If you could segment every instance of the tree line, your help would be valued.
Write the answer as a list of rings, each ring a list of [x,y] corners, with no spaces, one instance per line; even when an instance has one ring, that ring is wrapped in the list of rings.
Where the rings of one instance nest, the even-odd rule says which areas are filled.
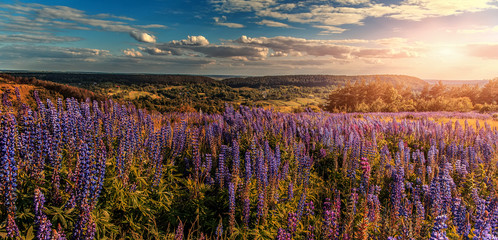
[[[436,84],[432,85],[426,84],[419,92],[407,87],[395,86],[390,83],[379,81],[365,82],[367,81],[349,82],[344,86],[337,88],[330,93],[325,109],[332,112],[391,112],[414,111],[457,111],[461,112],[470,111],[479,111],[483,112],[498,111],[498,78],[489,81],[483,88],[476,85],[447,86],[440,81]]]

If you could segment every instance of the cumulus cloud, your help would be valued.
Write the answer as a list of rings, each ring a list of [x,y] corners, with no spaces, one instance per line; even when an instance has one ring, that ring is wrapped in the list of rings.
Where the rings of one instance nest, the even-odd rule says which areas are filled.
[[[187,37],[189,38],[178,41],[176,40],[171,41],[169,44],[174,45],[181,45],[198,46],[202,46],[209,45],[209,41],[203,36],[189,36]]]
[[[261,20],[263,21],[256,22],[256,24],[261,25],[265,25],[271,27],[276,27],[287,28],[291,28],[291,26],[287,24],[270,20]]]
[[[131,33],[130,31],[130,36],[134,38],[136,40],[140,42],[149,43],[155,43],[156,41],[156,37],[150,34],[143,32],[136,31],[132,31]]]
[[[269,38],[265,37],[260,37],[254,38],[243,36],[234,40],[228,40],[220,44],[211,44],[204,36],[190,36],[186,39],[180,40],[175,40],[165,43],[158,43],[153,46],[138,48],[141,52],[157,56],[163,55],[186,56],[202,58],[204,57],[208,58],[229,59],[239,61],[258,61],[267,60],[268,57],[275,58],[282,58],[286,59],[291,58],[309,59],[309,57],[326,57],[340,61],[356,59],[362,59],[373,63],[375,59],[387,59],[414,58],[419,56],[418,49],[408,47],[409,43],[403,44],[403,39],[396,38],[372,40],[355,39],[335,40],[319,40],[281,36]],[[393,46],[385,45],[388,43],[397,43]]]
[[[417,57],[418,55],[416,50],[404,47],[399,47],[395,49],[387,47],[373,48],[348,45],[347,43],[378,43],[383,41],[379,40],[374,41],[358,40],[360,41],[350,40],[341,41],[333,40],[313,40],[300,38],[280,36],[271,38],[264,37],[252,38],[245,36],[243,36],[234,41],[240,44],[252,46],[268,48],[274,51],[274,56],[283,56],[287,55],[301,56],[308,55],[320,57],[323,56],[331,56],[338,59],[365,58],[408,58]]]
[[[269,49],[264,47],[229,45],[223,45],[210,44],[208,40],[203,36],[188,36],[188,39],[175,40],[165,43],[157,43],[154,47],[138,48],[142,51],[150,55],[167,55],[188,56],[192,56],[214,58],[227,58],[246,61],[251,60],[263,60],[269,55]]]
[[[455,0],[451,1],[443,0],[405,0],[395,4],[379,3],[375,1],[365,0],[338,0],[334,1],[336,4],[327,3],[326,1],[304,1],[297,3],[283,4],[279,1],[275,0],[259,0],[255,1],[243,0],[212,0],[211,3],[215,6],[218,11],[228,13],[245,12],[249,12],[258,18],[270,18],[305,24],[312,24],[323,26],[362,25],[364,20],[369,17],[378,18],[382,17],[416,21],[432,17],[438,17],[456,15],[468,12],[478,12],[490,9],[497,9],[496,0],[477,0],[473,1],[463,0]],[[340,33],[339,29],[325,30],[320,34]]]
[[[141,57],[144,55],[141,52],[134,49],[125,49],[127,50],[123,50],[124,55],[132,57]]]
[[[224,16],[220,17],[222,18],[218,17],[213,17],[213,21],[214,20],[216,25],[225,26],[231,28],[241,28],[246,27],[242,24],[236,23],[224,22],[226,21],[226,17]]]
[[[172,52],[168,50],[162,50],[156,47],[141,47],[140,50],[149,54],[150,55],[172,55]]]

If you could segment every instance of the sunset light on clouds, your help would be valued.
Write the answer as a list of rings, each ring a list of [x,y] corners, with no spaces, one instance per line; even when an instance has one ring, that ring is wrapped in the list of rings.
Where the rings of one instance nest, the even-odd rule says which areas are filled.
[[[266,0],[146,1],[85,1],[81,0],[63,1],[14,1],[9,0],[0,2],[0,70],[22,70],[163,73],[238,75],[324,74],[405,74],[427,79],[490,79],[498,76],[498,0],[451,1],[435,0],[378,1],[368,0],[341,0],[329,1],[321,0],[299,1]]]

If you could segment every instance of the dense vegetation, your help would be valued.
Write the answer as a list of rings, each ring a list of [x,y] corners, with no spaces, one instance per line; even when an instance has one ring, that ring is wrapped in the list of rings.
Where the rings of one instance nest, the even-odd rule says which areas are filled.
[[[263,86],[256,88],[245,87],[237,88],[228,85],[221,81],[214,80],[210,78],[201,76],[175,75],[116,74],[61,73],[9,72],[10,78],[30,80],[34,78],[70,85],[79,89],[84,88],[100,96],[106,96],[120,102],[130,101],[138,107],[161,112],[170,111],[200,111],[211,113],[221,113],[226,102],[248,106],[275,107],[287,111],[300,110],[306,107],[313,107],[317,110],[319,105],[324,103],[325,98],[334,86],[324,87],[318,87],[303,85],[298,86],[290,85],[279,85]],[[76,98],[81,99],[77,94]]]
[[[36,106],[31,108],[22,101],[23,97],[15,90],[16,95],[2,94],[0,119],[0,237],[32,239],[307,239],[490,239],[498,237],[498,197],[497,193],[498,131],[489,115],[475,115],[483,120],[463,120],[438,123],[427,118],[432,115],[380,114],[363,115],[306,112],[293,114],[241,106],[235,109],[227,105],[222,114],[190,113],[153,113],[137,108],[133,104],[121,105],[110,100],[77,102],[74,98],[42,101],[35,93]],[[439,117],[452,116],[439,113]],[[470,114],[457,117],[474,117]]]
[[[13,84],[17,84],[28,85],[36,87],[44,92],[49,93],[46,95],[53,97],[53,95],[60,96],[68,98],[72,97],[80,100],[84,100],[88,98],[96,100],[104,100],[105,96],[93,92],[86,89],[67,85],[67,84],[56,83],[56,82],[40,80],[33,77],[29,78],[27,77],[23,77],[15,76],[7,74],[0,74],[0,83]]]
[[[363,81],[367,82],[378,81],[386,82],[395,86],[405,86],[414,89],[419,89],[428,83],[418,78],[404,75],[360,75],[356,76],[334,75],[284,75],[282,76],[269,76],[257,77],[235,78],[231,78],[223,80],[224,83],[232,87],[251,87],[255,88],[264,87],[291,86],[320,87],[341,86],[349,82],[356,82]]]
[[[110,98],[120,103],[130,102],[139,108],[161,112],[191,112],[222,113],[225,103],[254,107],[274,108],[279,111],[292,112],[301,112],[308,108],[317,111],[322,109],[334,112],[355,112],[444,111],[474,111],[489,112],[498,111],[498,80],[479,85],[457,85],[453,83],[446,85],[441,82],[430,85],[418,78],[400,75],[373,75],[351,76],[315,75],[298,75],[232,78],[219,81],[208,77],[184,75],[111,74],[67,73],[49,73],[13,72],[12,75],[0,75],[0,79],[4,78],[11,82],[39,86],[53,93],[66,97],[74,97],[80,100],[88,98],[99,100]]]
[[[404,87],[397,87],[391,84],[379,81],[369,82],[361,81],[353,83],[349,83],[332,91],[328,99],[328,103],[326,109],[333,112],[343,111],[348,112],[388,112],[411,111],[458,111],[463,112],[475,110],[485,112],[494,111],[498,111],[498,78],[490,81],[481,88],[477,86],[463,85],[450,87],[440,82],[431,86],[425,84],[421,91],[414,91],[410,88]]]

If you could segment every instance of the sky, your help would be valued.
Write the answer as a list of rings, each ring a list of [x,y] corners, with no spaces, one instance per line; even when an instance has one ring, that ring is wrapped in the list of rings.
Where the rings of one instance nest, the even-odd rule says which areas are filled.
[[[35,1],[1,0],[0,5],[0,69],[7,70],[60,71],[187,74],[212,75],[244,75],[248,76],[298,74],[335,74],[340,75],[395,74],[411,75],[425,79],[458,80],[476,80],[498,78],[498,0],[388,0],[384,1],[364,0],[316,0],[298,1],[276,0],[188,0],[184,1],[170,0],[41,0]]]

